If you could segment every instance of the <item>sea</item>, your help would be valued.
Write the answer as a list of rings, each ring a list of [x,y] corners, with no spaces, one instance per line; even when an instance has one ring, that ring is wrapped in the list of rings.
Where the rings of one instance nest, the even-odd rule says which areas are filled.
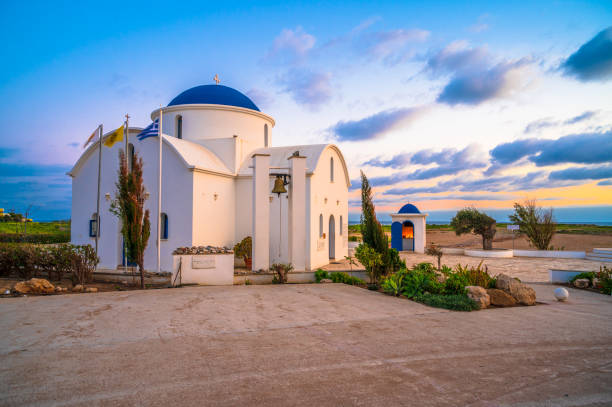
[[[553,208],[554,219],[557,223],[568,224],[589,224],[603,226],[612,226],[612,206],[584,206],[580,207],[561,207]],[[448,224],[458,210],[436,210],[434,211],[422,211],[428,214],[427,223],[432,224]],[[510,222],[509,217],[514,211],[511,209],[479,209],[495,219],[499,223],[503,223]],[[391,224],[390,212],[377,212],[377,218],[381,224],[386,225]],[[356,224],[360,223],[360,213],[349,212],[349,224]]]

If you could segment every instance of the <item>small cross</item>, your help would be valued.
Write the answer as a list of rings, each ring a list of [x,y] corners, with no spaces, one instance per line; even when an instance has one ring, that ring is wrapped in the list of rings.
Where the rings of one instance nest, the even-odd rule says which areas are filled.
[[[217,85],[218,85],[220,81],[218,76],[219,75],[215,74],[214,78],[213,78]]]
[[[130,117],[129,114],[126,114],[125,116],[126,120],[129,120]]]

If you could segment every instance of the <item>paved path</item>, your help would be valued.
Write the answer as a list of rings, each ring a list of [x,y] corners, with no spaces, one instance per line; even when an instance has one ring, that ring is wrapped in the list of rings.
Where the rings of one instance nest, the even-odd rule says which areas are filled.
[[[545,305],[462,313],[431,308],[406,300],[340,284],[208,287],[3,299],[0,303],[0,405],[173,405],[271,405],[286,406],[393,405],[440,406],[612,405],[612,297],[572,289],[570,303],[555,303],[551,296],[553,286],[535,284],[538,297]]]
[[[444,255],[441,263],[453,267],[458,264],[476,266],[482,261],[488,268],[490,275],[496,275],[502,273],[518,278],[526,282],[549,282],[548,270],[552,268],[557,269],[569,269],[574,270],[597,271],[601,265],[611,266],[611,264],[588,260],[576,259],[526,258],[522,257],[504,258],[489,258],[485,259],[460,255]],[[436,264],[437,260],[431,256],[415,253],[400,253],[401,258],[405,260],[408,266],[423,262],[427,262]],[[345,271],[349,270],[349,266],[347,260],[339,260],[323,268],[330,271],[336,271],[340,270]],[[356,269],[363,268],[360,264]]]

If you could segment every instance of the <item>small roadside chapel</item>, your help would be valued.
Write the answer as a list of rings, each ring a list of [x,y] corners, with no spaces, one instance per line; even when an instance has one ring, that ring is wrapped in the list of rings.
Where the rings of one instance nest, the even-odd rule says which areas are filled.
[[[391,214],[392,221],[391,230],[391,247],[399,251],[411,251],[420,253],[424,253],[426,241],[426,220],[427,214],[421,213],[417,207],[407,202],[397,213]]]

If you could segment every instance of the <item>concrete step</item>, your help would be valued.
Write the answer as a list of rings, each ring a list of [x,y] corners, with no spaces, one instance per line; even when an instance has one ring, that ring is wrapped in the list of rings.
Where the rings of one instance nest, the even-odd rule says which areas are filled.
[[[600,254],[607,255],[612,257],[612,248],[594,248],[593,251],[594,254]]]
[[[612,262],[612,254],[610,255],[604,255],[593,252],[591,253],[587,253],[586,257],[584,257],[588,260],[606,262]]]

